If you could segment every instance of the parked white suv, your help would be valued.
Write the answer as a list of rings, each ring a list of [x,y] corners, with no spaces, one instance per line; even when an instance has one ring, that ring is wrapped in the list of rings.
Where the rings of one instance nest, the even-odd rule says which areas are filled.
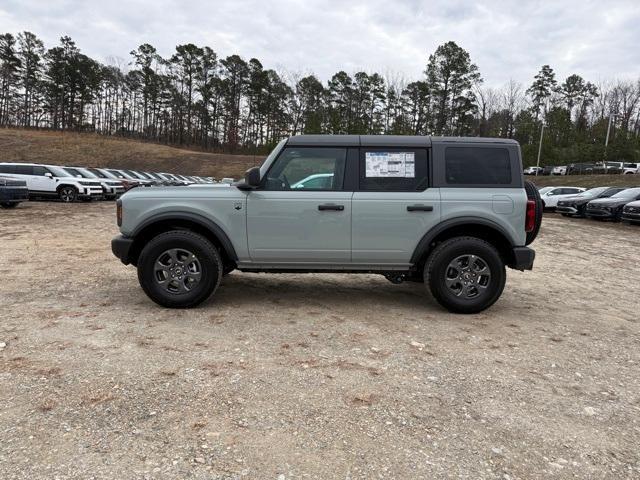
[[[623,168],[623,174],[640,174],[640,163],[624,163]]]
[[[557,207],[558,201],[584,192],[587,189],[578,187],[559,187],[544,187],[538,190],[543,202],[543,207],[546,209],[554,209]]]
[[[59,166],[24,163],[0,163],[0,173],[9,174],[13,177],[26,181],[30,197],[56,197],[65,202],[72,202],[78,199],[89,200],[102,198],[103,190],[100,182],[92,180],[76,178]]]
[[[103,195],[106,200],[111,200],[115,199],[124,193],[125,189],[123,183],[119,180],[114,179],[100,178],[95,174],[87,169],[82,167],[63,167],[65,171],[78,178],[92,179],[100,183],[103,189]]]

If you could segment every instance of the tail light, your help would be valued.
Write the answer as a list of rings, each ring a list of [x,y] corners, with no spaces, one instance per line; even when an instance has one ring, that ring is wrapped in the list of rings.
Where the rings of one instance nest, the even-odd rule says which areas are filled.
[[[117,224],[119,228],[122,224],[122,203],[119,199],[116,203],[116,212]]]
[[[527,232],[531,232],[535,229],[536,213],[536,202],[532,200],[528,200],[526,209],[525,230]]]

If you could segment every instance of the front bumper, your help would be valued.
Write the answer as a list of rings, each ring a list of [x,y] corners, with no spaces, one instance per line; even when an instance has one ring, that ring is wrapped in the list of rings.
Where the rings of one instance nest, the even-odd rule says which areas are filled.
[[[101,199],[104,193],[102,186],[96,186],[90,185],[92,186],[83,186],[78,189],[78,199]]]
[[[111,245],[113,254],[122,261],[125,265],[131,264],[130,254],[131,248],[133,244],[134,240],[130,238],[119,235],[112,239]]]
[[[623,211],[621,218],[623,220],[636,222],[640,222],[640,212],[638,213],[625,212]]]
[[[556,208],[556,212],[574,215],[578,213],[578,209],[573,205],[558,205]]]
[[[513,262],[507,265],[513,269],[522,271],[527,270],[532,270],[535,257],[535,251],[528,247],[513,247]]]
[[[609,218],[615,218],[615,212],[613,211],[599,209],[595,209],[591,208],[592,209],[586,209],[586,216],[590,217],[606,219]]]

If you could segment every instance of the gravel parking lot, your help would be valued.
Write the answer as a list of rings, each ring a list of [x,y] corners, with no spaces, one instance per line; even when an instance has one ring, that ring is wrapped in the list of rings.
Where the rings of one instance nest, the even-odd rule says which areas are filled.
[[[195,478],[218,479],[363,478],[594,478],[640,478],[640,228],[547,216],[536,244],[537,262],[534,272],[509,272],[504,296],[489,311],[473,316],[448,315],[415,284],[393,285],[380,276],[230,274],[216,296],[197,310],[169,311],[152,304],[138,286],[135,270],[120,263],[110,252],[109,240],[117,233],[113,203],[71,204],[33,202],[0,214],[0,479],[35,478]]]

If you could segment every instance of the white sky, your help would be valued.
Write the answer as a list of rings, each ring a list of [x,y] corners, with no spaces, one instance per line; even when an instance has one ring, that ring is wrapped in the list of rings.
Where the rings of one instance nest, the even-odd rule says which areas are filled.
[[[62,35],[70,35],[85,54],[104,62],[111,56],[130,60],[128,53],[142,43],[151,43],[165,57],[170,57],[176,44],[188,42],[211,47],[222,57],[237,53],[246,59],[258,58],[266,68],[316,74],[323,82],[339,70],[377,72],[410,80],[421,78],[429,55],[440,44],[452,39],[468,51],[489,86],[501,86],[511,78],[528,85],[542,64],[551,64],[560,80],[575,72],[593,82],[613,78],[640,79],[640,0],[524,0],[520,1],[492,0],[465,1],[461,0],[343,0],[194,0],[190,1],[150,0],[0,0],[0,33],[29,30],[44,40],[47,48],[54,46]]]

